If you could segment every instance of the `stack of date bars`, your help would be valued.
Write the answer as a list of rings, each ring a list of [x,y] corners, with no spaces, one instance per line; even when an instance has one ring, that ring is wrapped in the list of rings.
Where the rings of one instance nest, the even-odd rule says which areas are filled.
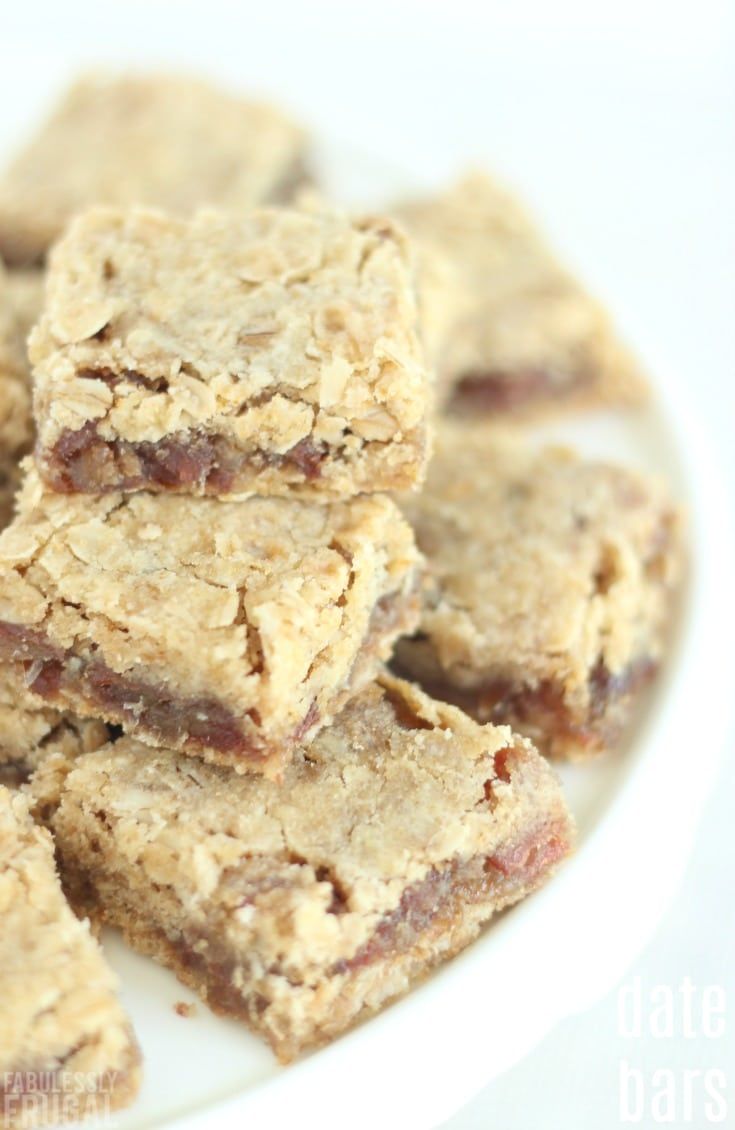
[[[115,1103],[131,1100],[140,1074],[137,1045],[88,922],[117,926],[132,947],[171,968],[217,1011],[244,1020],[285,1063],[377,1010],[472,940],[489,917],[539,886],[571,848],[574,827],[549,757],[583,757],[613,745],[638,688],[656,669],[678,558],[678,516],[662,488],[630,472],[536,445],[523,433],[525,419],[549,406],[628,402],[642,396],[643,382],[594,301],[563,272],[515,204],[478,175],[436,200],[396,205],[394,219],[350,217],[325,205],[284,206],[301,166],[301,133],[267,118],[273,166],[229,177],[200,188],[203,209],[181,189],[174,120],[209,122],[213,91],[177,80],[147,79],[139,103],[134,80],[81,85],[0,188],[0,247],[11,267],[0,293],[23,290],[20,267],[46,262],[44,293],[28,346],[33,373],[33,421],[27,408],[7,479],[28,447],[13,519],[0,537],[0,901],[1,1071],[116,1079]],[[77,141],[85,164],[97,139],[144,106],[152,142],[166,136],[169,156],[124,198],[91,168],[65,184],[60,162]],[[16,342],[2,378],[29,400],[25,353]]]

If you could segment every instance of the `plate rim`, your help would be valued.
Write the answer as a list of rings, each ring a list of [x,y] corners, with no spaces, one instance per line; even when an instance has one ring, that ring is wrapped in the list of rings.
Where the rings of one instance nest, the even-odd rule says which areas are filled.
[[[723,609],[716,596],[731,577],[735,555],[724,480],[698,416],[682,382],[669,379],[666,400],[655,403],[689,497],[689,566],[674,653],[642,729],[627,775],[577,853],[565,863],[552,882],[409,994],[327,1047],[268,1078],[183,1115],[155,1120],[148,1125],[176,1130],[201,1130],[247,1118],[281,1126],[298,1109],[301,1122],[310,1111],[321,1130],[342,1130],[348,1109],[351,1130],[372,1130],[376,1124],[431,1129],[450,1117],[497,1075],[521,1059],[563,1019],[592,1005],[614,986],[649,939],[680,882],[706,800],[720,761],[731,715],[725,667],[708,667],[707,653],[721,636]],[[676,740],[689,716],[689,702],[707,702],[706,716],[697,718],[697,773],[691,773],[689,749],[676,753]],[[621,916],[621,899],[595,899],[594,892],[622,870],[625,875],[627,912]],[[478,989],[503,1017],[502,1052],[483,1021],[484,1000],[478,1004]],[[525,961],[525,993],[533,995],[533,1012],[511,1008]],[[665,784],[665,805],[657,807],[656,837],[646,836],[646,806],[660,800],[662,779]],[[381,1080],[379,1086],[361,1088],[355,1110],[355,1063],[368,1078]],[[589,909],[585,919],[564,917],[582,903]],[[436,1021],[451,1028],[453,1039],[436,1036]],[[512,949],[515,973],[503,964]],[[626,828],[625,845],[620,844],[620,825]],[[565,923],[574,923],[573,940]]]
[[[667,373],[666,384],[654,378],[655,408],[689,498],[689,570],[673,654],[641,730],[627,773],[580,848],[547,886],[514,909],[471,946],[398,1001],[331,1044],[259,1082],[246,1084],[219,1099],[203,1100],[187,1113],[144,1118],[136,1125],[177,1130],[209,1130],[250,1120],[255,1125],[292,1125],[297,1110],[300,1124],[326,1130],[373,1130],[377,1126],[429,1130],[446,1120],[493,1078],[524,1057],[565,1017],[588,1008],[613,987],[648,941],[679,884],[722,753],[732,713],[730,681],[725,666],[710,668],[706,661],[723,635],[723,608],[717,596],[732,579],[735,556],[732,523],[723,476],[688,385],[678,375]],[[705,717],[698,718],[696,774],[675,746],[689,715],[687,701],[708,703]],[[603,901],[594,891],[621,871],[620,825],[625,828],[624,865],[628,914],[621,916],[621,896]],[[645,807],[660,799],[661,774],[668,769],[666,807],[660,810],[654,843],[646,842]],[[503,1023],[502,1033],[487,1027],[488,1001]],[[405,170],[391,169],[409,189],[417,187]],[[356,1104],[356,1085],[362,1075],[374,1084],[360,1087]],[[342,159],[355,148],[338,144]],[[580,902],[589,908],[586,918],[579,920]],[[379,157],[363,153],[362,158],[385,165]],[[534,1000],[529,1011],[522,990]]]

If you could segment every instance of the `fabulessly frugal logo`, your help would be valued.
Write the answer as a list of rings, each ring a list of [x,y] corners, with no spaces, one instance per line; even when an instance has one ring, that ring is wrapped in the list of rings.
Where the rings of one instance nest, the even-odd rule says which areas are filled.
[[[727,1003],[724,986],[715,984],[699,986],[688,976],[675,985],[658,984],[646,986],[641,977],[636,977],[618,990],[618,1034],[630,1047],[630,1054],[621,1058],[619,1064],[619,1115],[621,1123],[649,1125],[701,1126],[725,1123],[728,1117],[727,1076],[722,1060],[726,1050],[717,1043],[725,1035]],[[671,1067],[671,1062],[682,1063],[681,1047],[678,1043],[676,1056],[667,1055],[665,1051],[679,1041],[684,1041],[688,1053],[686,1066]],[[660,1041],[660,1062],[653,1067],[650,1062],[651,1041]]]
[[[34,1071],[5,1072],[0,1077],[0,1114],[3,1126],[30,1125],[48,1125],[85,1120],[88,1126],[113,1126],[111,1101],[117,1078],[117,1072],[94,1074],[59,1070],[54,1072]]]

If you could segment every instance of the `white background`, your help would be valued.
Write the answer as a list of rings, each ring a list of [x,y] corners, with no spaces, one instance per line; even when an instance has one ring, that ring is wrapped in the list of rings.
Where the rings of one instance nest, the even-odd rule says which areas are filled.
[[[155,0],[83,4],[0,4],[3,94],[12,93],[19,125],[35,116],[33,74],[37,67],[62,79],[81,62],[114,61],[192,65],[283,102],[314,127],[401,165],[416,181],[437,182],[471,161],[486,163],[523,191],[571,262],[607,300],[663,386],[676,379],[690,383],[735,501],[735,8],[724,2],[531,3],[476,5],[456,0],[383,3],[167,3]],[[691,977],[697,985],[720,984],[727,994],[727,1032],[717,1040],[683,1037],[668,1039],[626,1039],[619,1034],[614,993],[591,1011],[563,1022],[525,1061],[497,1080],[451,1121],[452,1130],[499,1127],[503,1130],[606,1130],[620,1125],[618,1074],[621,1058],[643,1069],[651,1098],[651,1073],[658,1068],[674,1068],[681,1105],[684,1069],[729,1067],[729,1125],[735,1125],[735,856],[732,833],[735,762],[731,739],[718,789],[710,802],[685,883],[658,932],[625,981],[639,975],[645,990]],[[731,594],[723,593],[722,647],[710,660],[733,668]],[[679,1104],[673,1125],[707,1126],[702,1096],[695,1088],[692,1120]],[[697,718],[708,702],[695,701],[690,712],[691,773],[697,773]],[[656,1125],[650,1111],[641,1125]]]

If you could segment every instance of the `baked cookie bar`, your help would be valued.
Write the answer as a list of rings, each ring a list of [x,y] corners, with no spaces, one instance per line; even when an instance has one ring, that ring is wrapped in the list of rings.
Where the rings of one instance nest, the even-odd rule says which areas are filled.
[[[264,202],[283,202],[304,182],[306,138],[300,127],[272,107],[235,97],[200,81],[181,76],[114,76],[90,75],[73,84],[45,125],[0,178],[0,252],[12,266],[38,264],[73,214],[93,204],[147,204],[185,215],[207,203],[238,212]]]
[[[0,537],[0,653],[9,675],[55,707],[116,723],[154,745],[162,744],[239,768],[278,773],[296,744],[311,737],[357,689],[371,677],[399,634],[417,626],[419,558],[411,530],[392,501],[382,494],[326,505],[258,496],[236,503],[174,495],[61,495],[45,490],[30,460],[16,518]]]
[[[21,458],[31,447],[33,434],[29,369],[22,326],[19,320],[9,279],[0,261],[0,528],[8,522],[12,513],[14,495],[19,481],[18,464]]]
[[[387,489],[408,489],[422,477],[426,456],[430,383],[417,335],[416,301],[406,242],[383,220],[352,221],[339,214],[315,214],[286,210],[259,210],[237,217],[203,211],[187,222],[145,210],[92,209],[73,223],[51,257],[44,316],[30,339],[35,372],[39,462],[42,475],[57,491],[149,490],[220,495],[245,493],[343,495]]]
[[[424,493],[404,506],[433,575],[418,633],[397,645],[397,669],[419,681],[429,692],[462,706],[480,720],[507,723],[533,739],[544,753],[560,757],[579,757],[603,750],[616,740],[638,689],[651,678],[658,664],[680,560],[679,518],[670,499],[658,485],[627,470],[581,459],[559,447],[536,451],[512,433],[482,425],[475,428],[445,423],[440,430],[438,449]]]
[[[568,407],[634,403],[645,395],[645,382],[635,361],[619,340],[605,311],[558,262],[537,228],[516,199],[480,173],[467,176],[440,197],[404,204],[395,211],[422,245],[451,261],[456,272],[446,294],[447,307],[456,315],[443,329],[436,351],[441,399],[460,412],[529,416]],[[422,288],[434,306],[435,276],[431,271]]]
[[[494,912],[520,899],[542,883],[570,848],[572,826],[557,779],[531,746],[505,728],[480,727],[460,711],[432,701],[410,685],[386,677],[363,691],[288,767],[281,787],[260,777],[243,777],[162,751],[152,751],[127,738],[78,760],[65,780],[53,825],[65,878],[94,918],[119,926],[130,944],[171,968],[218,1012],[241,1018],[266,1039],[283,1062],[327,1040],[407,990],[416,979],[470,942]]]
[[[0,784],[16,787],[25,783],[53,751],[70,760],[82,752],[90,752],[110,740],[110,729],[101,721],[93,719],[81,719],[68,712],[56,710],[8,675],[7,671],[0,669]]]
[[[128,1020],[117,997],[117,983],[86,923],[76,918],[65,900],[55,868],[53,846],[48,832],[33,825],[25,798],[0,786],[0,1054],[0,1115],[3,1127],[28,1127],[78,1119],[86,1115],[104,1118],[110,1110],[128,1104],[139,1089],[140,1055]]]

